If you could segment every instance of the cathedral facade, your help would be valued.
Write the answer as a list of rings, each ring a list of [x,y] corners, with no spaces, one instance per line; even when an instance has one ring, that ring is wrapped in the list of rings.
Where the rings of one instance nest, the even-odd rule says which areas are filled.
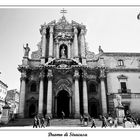
[[[140,81],[139,77],[140,75],[140,53],[107,53],[102,50],[99,45],[99,53],[95,54],[87,49],[85,38],[85,35],[87,30],[85,25],[72,21],[70,24],[63,15],[59,21],[53,21],[47,24],[45,23],[41,26],[40,30],[41,36],[41,40],[38,44],[38,50],[32,53],[29,59],[29,53],[30,49],[27,43],[24,49],[25,51],[21,66],[19,65],[18,69],[21,73],[20,84],[20,94],[19,115],[21,118],[32,117],[36,114],[49,115],[53,117],[61,117],[62,110],[65,114],[65,117],[70,118],[79,118],[81,114],[84,115],[89,115],[92,117],[98,118],[99,115],[110,113],[114,113],[115,109],[115,103],[116,95],[120,95],[125,110],[129,110],[135,113],[139,112],[140,91],[140,87],[138,84]]]

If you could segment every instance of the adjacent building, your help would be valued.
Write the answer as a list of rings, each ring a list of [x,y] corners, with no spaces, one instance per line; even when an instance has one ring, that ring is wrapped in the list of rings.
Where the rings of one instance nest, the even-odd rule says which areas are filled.
[[[13,114],[18,114],[19,106],[19,92],[15,89],[11,90],[8,90],[7,92],[6,101],[10,107],[10,113]]]
[[[104,52],[100,45],[98,54],[91,52],[87,49],[85,37],[87,30],[85,25],[73,21],[70,23],[67,21],[65,16],[61,16],[63,17],[58,21],[51,21],[50,23],[41,25],[40,31],[41,35],[41,40],[38,44],[38,50],[31,53],[31,58],[29,58],[29,53],[30,49],[27,43],[24,48],[25,52],[21,65],[19,65],[18,69],[21,73],[20,83],[21,81],[20,93],[19,112],[19,116],[23,118],[28,117],[33,117],[36,113],[41,114],[47,114],[53,117],[60,117],[63,110],[67,118],[78,118],[80,114],[89,115],[96,118],[101,114],[114,113],[115,109],[115,100],[118,94],[121,98],[121,101],[125,108],[125,111],[128,110],[135,115],[140,114],[140,85],[140,53],[121,53],[113,52],[115,53]]]
[[[3,108],[2,108],[5,104],[5,100],[7,93],[7,89],[8,87],[5,83],[0,80],[0,112],[2,112]]]

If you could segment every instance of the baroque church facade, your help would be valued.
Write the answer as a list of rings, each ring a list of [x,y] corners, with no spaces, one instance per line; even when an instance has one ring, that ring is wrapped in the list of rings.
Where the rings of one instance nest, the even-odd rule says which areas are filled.
[[[87,49],[85,37],[87,29],[85,25],[73,21],[70,23],[67,21],[65,16],[63,15],[59,21],[53,21],[47,24],[45,23],[41,26],[40,30],[41,36],[41,40],[38,44],[38,50],[31,53],[31,58],[29,58],[29,53],[30,49],[27,43],[24,48],[25,52],[23,57],[22,64],[18,66],[18,70],[21,72],[20,85],[20,94],[19,115],[21,118],[25,118],[32,117],[36,114],[45,114],[49,115],[53,117],[60,117],[62,110],[65,114],[65,117],[70,118],[79,118],[81,114],[84,115],[89,115],[92,117],[98,118],[99,115],[115,112],[116,102],[117,95],[120,95],[122,104],[126,110],[124,111],[129,110],[136,114],[140,111],[139,107],[140,97],[140,85],[139,87],[140,79],[140,53],[110,53],[104,52],[99,45],[99,53],[97,54],[91,52]]]

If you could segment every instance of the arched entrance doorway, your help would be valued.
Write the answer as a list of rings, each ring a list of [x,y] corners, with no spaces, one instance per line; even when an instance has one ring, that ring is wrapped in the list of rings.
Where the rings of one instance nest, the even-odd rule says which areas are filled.
[[[36,112],[36,107],[34,103],[30,105],[29,110],[29,117],[33,118]]]
[[[89,114],[91,117],[98,118],[100,113],[100,109],[99,102],[97,99],[93,98],[89,100],[89,107],[88,105]]]
[[[65,117],[69,117],[69,113],[70,115],[69,110],[69,102],[70,102],[69,98],[69,94],[66,90],[62,90],[58,93],[57,98],[57,116],[60,117],[61,117],[62,113],[61,115],[62,110],[65,114]]]

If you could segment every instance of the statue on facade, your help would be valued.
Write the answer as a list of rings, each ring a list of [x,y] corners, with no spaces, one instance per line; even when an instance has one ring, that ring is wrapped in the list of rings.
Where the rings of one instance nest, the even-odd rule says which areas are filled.
[[[23,45],[24,51],[24,57],[28,57],[29,55],[30,48],[28,47],[28,43],[27,43],[25,48]]]
[[[64,45],[63,48],[61,50],[61,58],[66,58],[65,49]]]
[[[103,51],[101,47],[100,45],[99,47],[98,51],[99,49],[99,54],[102,54],[103,52]]]
[[[120,95],[116,95],[116,97],[117,103],[119,107],[122,106],[121,100],[122,100]]]

